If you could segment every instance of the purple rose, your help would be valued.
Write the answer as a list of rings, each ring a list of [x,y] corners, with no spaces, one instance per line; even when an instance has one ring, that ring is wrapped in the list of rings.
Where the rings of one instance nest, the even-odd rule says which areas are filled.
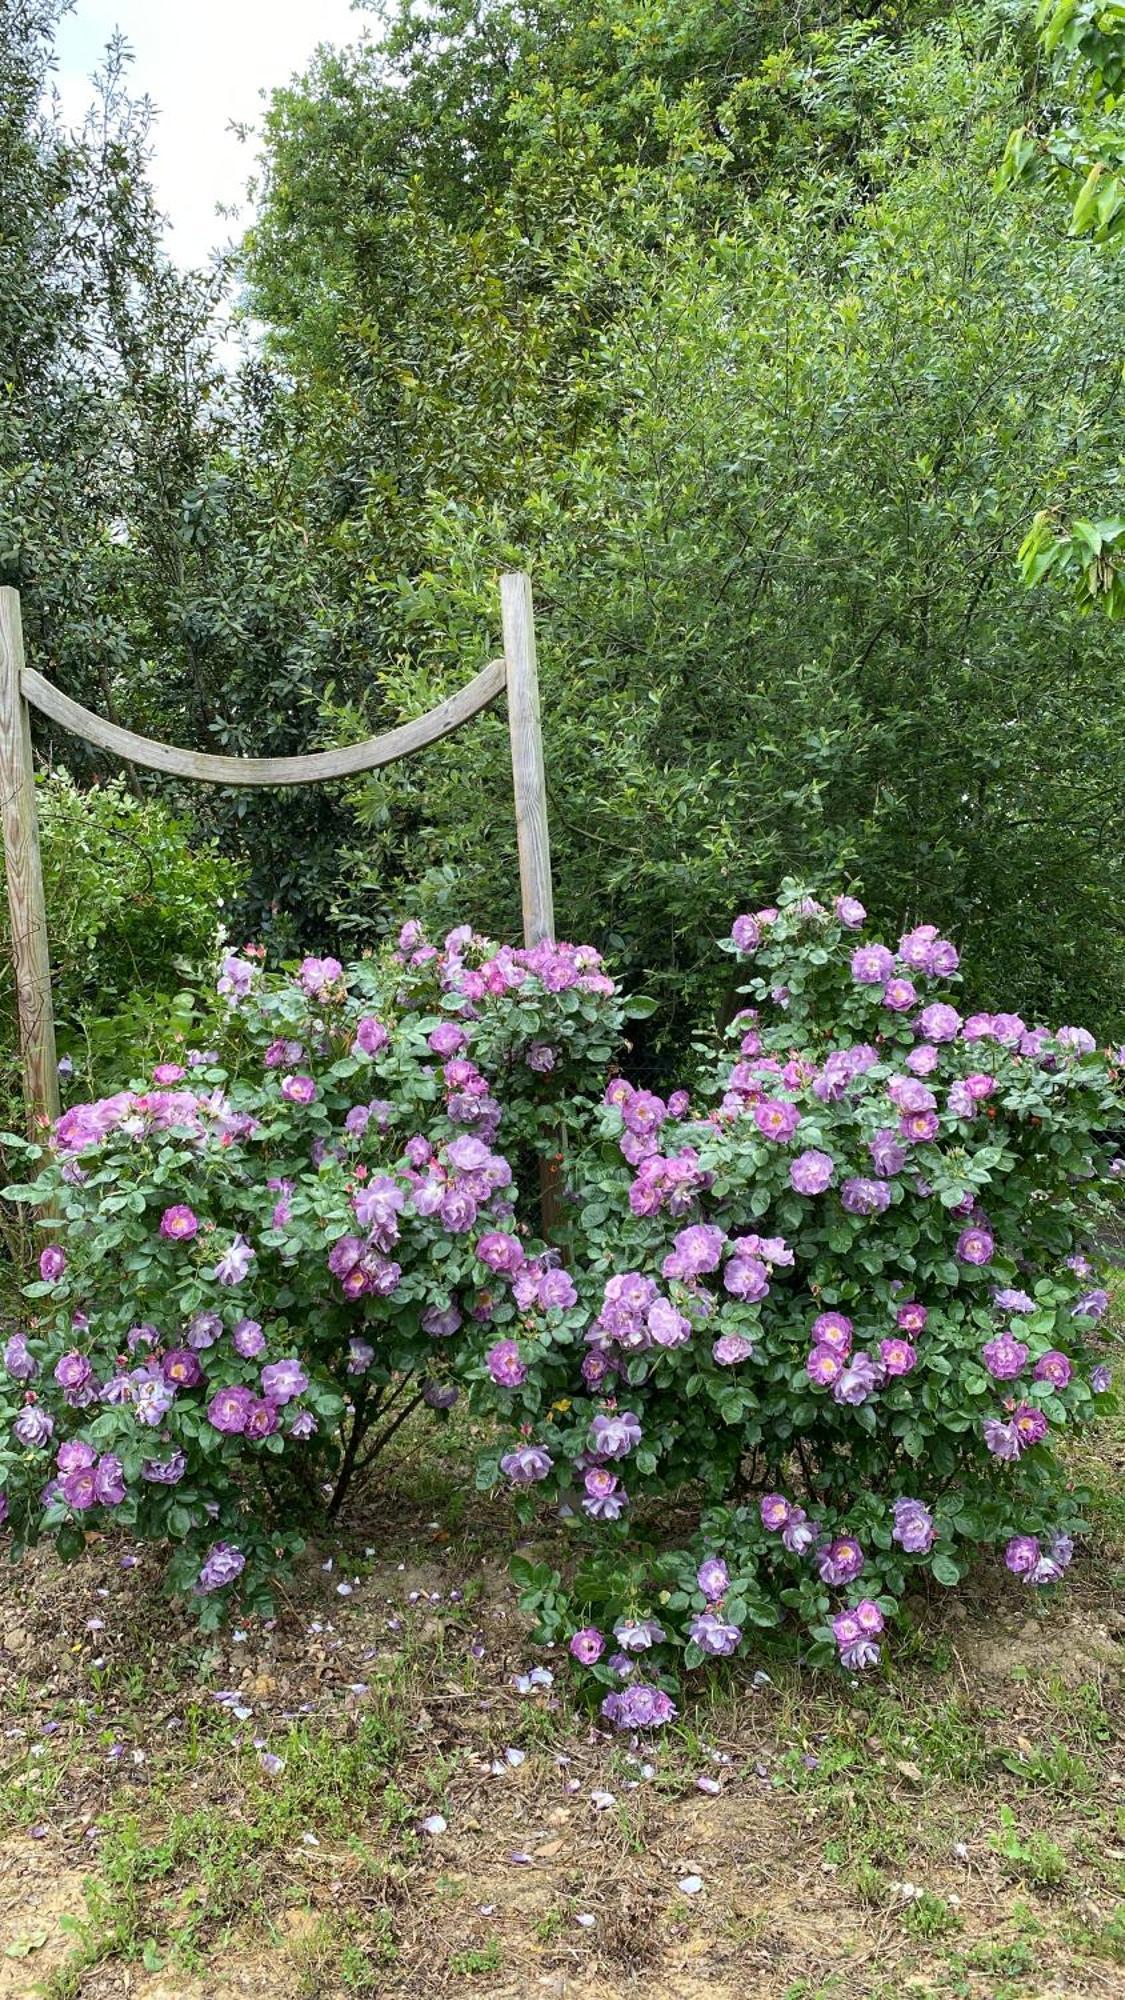
[[[305,1074],[285,1075],[281,1080],[280,1093],[285,1100],[296,1105],[306,1106],[312,1103],[318,1094],[315,1080]]]
[[[863,1570],[865,1560],[862,1548],[854,1538],[843,1536],[834,1539],[818,1553],[817,1562],[818,1571],[822,1581],[834,1588],[842,1587],[852,1582]]]
[[[627,1456],[642,1440],[642,1426],[634,1412],[623,1410],[618,1412],[597,1414],[593,1419],[589,1433],[589,1449],[601,1457],[615,1459]]]
[[[196,1312],[187,1325],[187,1345],[195,1351],[210,1349],[222,1335],[223,1327],[221,1316],[216,1313],[206,1312]]]
[[[737,951],[744,956],[752,955],[758,948],[760,941],[760,926],[751,914],[742,914],[736,918],[732,926],[731,939]]]
[[[987,1371],[997,1380],[1012,1380],[1021,1373],[1027,1361],[1029,1352],[1027,1346],[1013,1338],[1012,1334],[1007,1331],[983,1345],[982,1358]]]
[[[771,1493],[763,1496],[759,1504],[760,1515],[763,1526],[770,1532],[780,1532],[787,1524],[791,1516],[792,1508],[784,1496],[778,1493]]]
[[[1107,1290],[1096,1288],[1082,1295],[1075,1303],[1072,1309],[1072,1317],[1088,1317],[1096,1321],[1103,1318],[1108,1309],[1109,1301]]]
[[[894,973],[895,965],[893,954],[881,944],[870,944],[858,947],[852,955],[850,962],[852,977],[858,984],[884,987]]]
[[[896,1309],[896,1324],[900,1331],[914,1335],[920,1334],[925,1328],[928,1318],[928,1310],[917,1301],[906,1301]]]
[[[91,1362],[87,1356],[77,1351],[69,1351],[60,1358],[54,1369],[54,1379],[66,1391],[82,1391],[88,1386],[92,1379],[93,1372]]]
[[[73,1511],[86,1511],[96,1503],[96,1480],[94,1468],[88,1465],[74,1468],[62,1481],[62,1496]]]
[[[819,1531],[817,1524],[809,1520],[803,1508],[793,1504],[782,1532],[782,1542],[788,1552],[800,1556],[807,1554],[816,1542]]]
[[[166,1239],[174,1241],[184,1241],[192,1239],[197,1233],[199,1226],[198,1218],[187,1204],[177,1204],[164,1210],[159,1227],[159,1234]]]
[[[1042,1410],[1033,1405],[1023,1403],[1018,1406],[1013,1416],[1013,1425],[1020,1442],[1021,1450],[1039,1443],[1046,1435],[1049,1427],[1047,1418]]]
[[[508,1389],[518,1388],[527,1379],[528,1369],[521,1357],[517,1341],[506,1339],[498,1342],[489,1350],[486,1359],[488,1370],[493,1382]]]
[[[717,1364],[724,1367],[737,1365],[753,1356],[754,1350],[752,1341],[744,1334],[737,1332],[728,1332],[721,1335],[712,1345],[712,1357]]]
[[[883,1368],[865,1351],[857,1351],[849,1359],[833,1385],[832,1392],[834,1400],[841,1405],[857,1406],[863,1403],[881,1384]]]
[[[481,1236],[476,1245],[476,1256],[488,1269],[498,1274],[510,1275],[520,1269],[526,1260],[523,1247],[516,1236],[502,1231],[493,1231]]]
[[[866,1216],[883,1213],[890,1204],[891,1196],[890,1189],[882,1182],[863,1177],[857,1176],[846,1179],[841,1189],[841,1205],[848,1214]]]
[[[884,1370],[889,1377],[902,1376],[912,1371],[916,1364],[917,1358],[916,1352],[912,1344],[903,1338],[891,1337],[880,1341],[880,1356]]]
[[[788,1100],[778,1099],[761,1099],[753,1105],[753,1117],[758,1128],[764,1137],[780,1142],[786,1142],[792,1137],[801,1121],[800,1114],[796,1106]]]
[[[514,1485],[525,1485],[538,1482],[547,1478],[553,1468],[553,1462],[549,1454],[539,1446],[529,1444],[518,1447],[500,1459],[500,1468]]]
[[[837,1382],[843,1371],[845,1363],[844,1358],[828,1345],[817,1345],[809,1353],[806,1364],[806,1371],[810,1380],[816,1385],[822,1387],[830,1387]]]
[[[596,1627],[585,1627],[575,1632],[569,1642],[569,1650],[574,1658],[584,1665],[592,1666],[600,1659],[605,1649],[605,1639]]]
[[[803,1195],[813,1196],[824,1192],[832,1183],[835,1173],[835,1165],[830,1155],[815,1149],[806,1149],[791,1162],[789,1169],[789,1180],[794,1191]]]
[[[766,1266],[757,1258],[735,1256],[728,1261],[723,1272],[723,1285],[732,1296],[749,1303],[758,1303],[767,1296],[770,1290]]]
[[[166,1460],[147,1459],[143,1461],[141,1467],[141,1477],[151,1483],[174,1485],[182,1479],[187,1467],[186,1453],[177,1447]]]
[[[980,1226],[973,1226],[961,1232],[956,1245],[955,1254],[958,1261],[973,1266],[983,1266],[991,1260],[994,1250],[994,1240],[988,1229]]]
[[[309,1378],[296,1357],[288,1357],[266,1366],[261,1370],[261,1383],[263,1395],[283,1405],[305,1391],[309,1385]]]
[[[250,1440],[260,1440],[270,1436],[279,1428],[279,1401],[270,1397],[258,1398],[251,1397],[242,1433]]]
[[[199,1591],[205,1593],[226,1587],[233,1583],[245,1568],[245,1557],[241,1551],[232,1545],[219,1541],[212,1545],[200,1570],[197,1585]]]
[[[13,1433],[20,1443],[30,1448],[39,1448],[45,1445],[53,1435],[54,1425],[51,1416],[38,1405],[30,1404],[23,1408],[12,1426]]]
[[[1020,1439],[1013,1423],[997,1418],[983,1419],[982,1430],[987,1449],[994,1456],[1003,1461],[1013,1461],[1019,1458],[1021,1447]]]
[[[907,1011],[916,1003],[917,995],[916,988],[911,980],[903,976],[896,976],[887,981],[882,994],[882,1004],[892,1011]]]
[[[187,1348],[178,1348],[167,1351],[162,1362],[162,1372],[166,1381],[182,1387],[195,1387],[203,1380],[203,1370],[195,1352]]]
[[[231,1335],[232,1344],[239,1355],[244,1358],[254,1358],[264,1349],[266,1342],[260,1323],[250,1318],[243,1318],[236,1322]]]
[[[961,1030],[961,1018],[956,1009],[946,1003],[933,1003],[922,1010],[917,1025],[923,1039],[929,1043],[940,1044],[954,1041]]]
[[[723,1597],[729,1587],[729,1576],[726,1566],[720,1558],[708,1557],[699,1566],[697,1572],[697,1581],[700,1589],[709,1601],[714,1601]]]
[[[894,1524],[891,1537],[908,1553],[928,1553],[936,1536],[933,1518],[923,1503],[915,1499],[900,1498],[893,1505]]]
[[[223,1286],[233,1286],[242,1282],[246,1277],[256,1254],[246,1238],[237,1233],[231,1244],[220,1256],[212,1273],[213,1280]]]
[[[44,1248],[40,1254],[39,1261],[40,1276],[44,1282],[53,1283],[62,1277],[67,1267],[67,1260],[64,1252],[59,1246],[51,1245]]]
[[[26,1335],[17,1332],[8,1338],[3,1351],[4,1366],[8,1374],[17,1381],[27,1381],[32,1379],[39,1373],[38,1364],[28,1349]]]
[[[851,1352],[853,1341],[853,1323],[847,1316],[835,1310],[820,1313],[812,1324],[811,1335],[814,1346],[826,1346],[842,1358],[846,1358]]]
[[[1112,1386],[1112,1369],[1105,1364],[1098,1364],[1092,1369],[1090,1377],[1090,1384],[1092,1391],[1096,1394],[1106,1394]]]
[[[689,1625],[689,1637],[703,1652],[712,1657],[729,1656],[736,1651],[742,1636],[742,1628],[736,1624],[725,1621],[709,1608],[695,1615]]]
[[[863,904],[853,896],[843,894],[835,899],[834,909],[837,920],[845,929],[859,929],[865,921],[867,913]]]
[[[577,1291],[568,1273],[559,1267],[551,1266],[541,1273],[537,1286],[537,1302],[542,1310],[567,1310],[577,1303]]]
[[[665,1298],[657,1297],[649,1308],[645,1322],[648,1333],[656,1344],[667,1349],[682,1345],[691,1339],[691,1322]]]
[[[122,1504],[126,1496],[123,1468],[120,1458],[111,1452],[101,1455],[96,1468],[94,1482],[96,1499],[99,1504],[111,1506]]]
[[[208,1419],[213,1428],[226,1435],[240,1434],[245,1431],[248,1417],[255,1399],[249,1389],[239,1384],[232,1384],[219,1389],[212,1398],[207,1408]]]
[[[1008,1541],[1005,1552],[1005,1562],[1007,1567],[1013,1574],[1025,1576],[1033,1571],[1040,1558],[1040,1545],[1036,1536],[1015,1536]]]
[[[375,1057],[388,1047],[391,1038],[389,1032],[383,1023],[374,1016],[364,1016],[357,1022],[353,1054],[360,1054]]]
[[[97,1451],[89,1442],[79,1439],[68,1439],[60,1444],[56,1453],[56,1463],[59,1473],[64,1476],[70,1472],[83,1467],[93,1467],[97,1461]]]
[[[626,1688],[610,1692],[601,1702],[601,1713],[621,1731],[642,1729],[660,1726],[676,1718],[678,1712],[674,1703],[666,1693],[657,1687],[641,1682],[635,1682]]]
[[[906,1163],[907,1153],[895,1132],[889,1128],[880,1128],[868,1143],[868,1149],[876,1174],[882,1179],[890,1178],[902,1171]]]
[[[654,1619],[634,1619],[620,1620],[614,1627],[614,1635],[620,1646],[628,1652],[642,1652],[664,1642],[667,1636],[663,1627]]]

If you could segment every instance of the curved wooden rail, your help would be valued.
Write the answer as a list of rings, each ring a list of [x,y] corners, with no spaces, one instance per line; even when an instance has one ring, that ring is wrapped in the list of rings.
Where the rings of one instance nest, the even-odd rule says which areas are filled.
[[[400,759],[452,733],[493,700],[505,687],[507,672],[505,659],[494,660],[463,688],[421,716],[382,735],[357,744],[296,757],[244,758],[196,752],[156,742],[109,722],[76,703],[32,669],[24,668],[18,678],[24,700],[54,721],[98,747],[131,762],[181,778],[236,787],[300,785],[349,777]]]

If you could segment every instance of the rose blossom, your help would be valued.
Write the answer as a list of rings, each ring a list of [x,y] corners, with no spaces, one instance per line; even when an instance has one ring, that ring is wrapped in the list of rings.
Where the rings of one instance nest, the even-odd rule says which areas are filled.
[[[824,1192],[832,1183],[835,1173],[835,1164],[830,1155],[816,1149],[808,1149],[800,1154],[789,1164],[789,1182],[796,1193],[812,1196]]]
[[[927,1553],[935,1540],[935,1526],[932,1516],[922,1502],[915,1499],[900,1498],[893,1503],[894,1524],[891,1537],[908,1553]]]
[[[984,1344],[981,1351],[984,1364],[989,1373],[997,1380],[1009,1380],[1020,1374],[1027,1362],[1029,1351],[1026,1345],[1014,1339],[1010,1332],[1006,1332]]]
[[[581,1664],[589,1666],[595,1664],[601,1657],[605,1649],[605,1639],[596,1627],[585,1627],[575,1632],[569,1642],[569,1651]]]
[[[199,1220],[187,1204],[177,1204],[164,1210],[159,1227],[159,1234],[166,1239],[174,1241],[188,1241],[195,1236],[199,1227]]]

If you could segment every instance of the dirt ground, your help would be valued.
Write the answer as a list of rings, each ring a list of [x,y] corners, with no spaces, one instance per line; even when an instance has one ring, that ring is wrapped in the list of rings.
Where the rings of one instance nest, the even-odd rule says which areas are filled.
[[[980,2000],[1125,1995],[1125,1756],[1123,1752],[1122,1436],[1099,1443],[1100,1515],[1065,1593],[1043,1608],[994,1562],[953,1598],[935,1589],[882,1672],[862,1682],[808,1673],[768,1652],[709,1682],[659,1743],[609,1737],[574,1705],[563,1662],[532,1648],[489,1525],[465,1497],[460,1469],[420,1436],[341,1554],[312,1549],[277,1620],[207,1640],[156,1595],[156,1559],[101,1540],[69,1569],[42,1553],[0,1576],[0,1999],[278,2000],[359,1993],[670,2000],[802,2000],[948,1995]],[[536,1664],[557,1673],[551,1686],[515,1685]]]

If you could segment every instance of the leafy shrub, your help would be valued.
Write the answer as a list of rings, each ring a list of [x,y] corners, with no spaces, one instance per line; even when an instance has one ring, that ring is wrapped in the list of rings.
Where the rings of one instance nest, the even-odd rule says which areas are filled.
[[[39,780],[37,802],[60,1057],[91,1085],[117,1075],[172,1025],[190,1020],[191,998],[185,986],[193,970],[213,955],[224,905],[235,892],[239,873],[158,800],[134,797],[121,780],[81,790],[63,770]],[[6,902],[1,916],[5,981],[0,1021],[0,1077],[10,1100],[18,1088],[17,1031],[8,939]]]
[[[521,1558],[514,1567],[546,1640],[563,1639],[622,1728],[672,1714],[677,1669],[743,1649],[748,1628],[788,1622],[811,1662],[874,1665],[882,1629],[914,1582],[957,1583],[977,1545],[1005,1542],[1007,1567],[1035,1587],[1062,1575],[1080,1519],[1053,1447],[1062,1428],[1088,1422],[1110,1388],[1087,1240],[1118,1169],[1110,1136],[1121,1111],[1113,1072],[1085,1032],[955,1009],[957,951],[925,925],[889,948],[861,940],[862,906],[845,896],[830,911],[787,882],[777,908],[738,918],[727,948],[749,973],[722,1058],[708,1057],[698,1095],[662,1098],[606,1071],[627,1014],[592,949],[547,945],[519,954],[455,930],[439,952],[409,924],[394,954],[350,968],[311,958],[280,984],[245,957],[225,961],[214,1046],[154,1071],[151,1085],[67,1113],[27,1201],[49,1204],[59,1234],[28,1294],[35,1317],[4,1354],[16,1400],[0,1463],[17,1545],[44,1531],[77,1548],[87,1508],[179,1545],[168,1578],[214,1621],[230,1596],[261,1605],[303,1504],[336,1507],[416,1401],[447,1407],[464,1386],[497,1433],[481,1452],[480,1484],[508,1482],[527,1521],[552,1497],[574,1542],[567,1575]],[[541,1157],[564,1154],[561,1242],[548,1251],[521,1220]]]
[[[583,1553],[568,1590],[546,1565],[522,1564],[526,1603],[607,1690],[605,1711],[624,1725],[666,1713],[676,1656],[688,1666],[742,1649],[747,1628],[792,1618],[804,1628],[811,1662],[873,1665],[883,1625],[916,1583],[957,1584],[978,1544],[1005,1542],[1007,1567],[1033,1586],[1054,1581],[1068,1564],[1078,1511],[1054,1450],[1061,1430],[1088,1422],[1110,1386],[1097,1329],[1107,1304],[1085,1251],[1095,1208],[1121,1167],[1103,1134],[1120,1113],[1109,1068],[1085,1031],[1029,1029],[1014,1015],[961,1014],[951,1003],[959,955],[927,925],[889,949],[861,941],[862,906],[842,897],[830,912],[788,883],[778,908],[739,918],[726,948],[748,968],[747,1006],[728,1031],[732,1046],[695,1104],[612,1081],[600,1117],[601,1151],[585,1159],[576,1233],[583,1245],[579,1303],[547,1348],[528,1349],[527,1378],[505,1394],[517,1434],[482,1466],[485,1485],[501,1470],[522,1490],[525,1514],[550,1493],[570,1512]],[[672,1504],[696,1523],[684,1547],[666,1517]]]
[[[80,1550],[90,1509],[139,1534],[172,1541],[169,1587],[193,1594],[211,1624],[235,1581],[249,1606],[267,1603],[269,1576],[298,1545],[300,1519],[327,1497],[331,1513],[418,1402],[448,1410],[486,1333],[514,1321],[516,1309],[487,1262],[514,1253],[514,1168],[496,1146],[499,1129],[516,1152],[563,1140],[585,1077],[597,1087],[620,1027],[621,1006],[595,952],[562,946],[515,954],[456,931],[441,955],[407,925],[396,954],[343,971],[336,959],[305,959],[296,978],[268,980],[254,955],[224,959],[212,1043],[156,1065],[149,1082],[64,1112],[36,1181],[11,1193],[50,1212],[58,1241],[43,1251],[28,1327],[7,1341],[8,1422],[0,1422],[0,1491],[18,1545],[51,1533],[63,1554]],[[535,1262],[535,1304],[546,1330],[576,1294],[556,1258]]]

